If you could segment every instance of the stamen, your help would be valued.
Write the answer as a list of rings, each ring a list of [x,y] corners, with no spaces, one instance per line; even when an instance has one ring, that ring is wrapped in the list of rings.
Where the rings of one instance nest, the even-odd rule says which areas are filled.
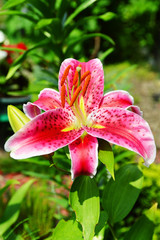
[[[73,80],[73,85],[77,85],[76,84],[78,80],[78,73],[77,69],[76,69]]]
[[[63,109],[65,106],[65,97],[66,91],[65,86],[64,84],[61,88],[61,102]]]
[[[71,67],[71,65],[68,65],[63,74],[61,80],[61,85],[62,87],[68,75],[69,71]]]
[[[88,75],[85,81],[82,92],[82,96],[84,96],[86,92],[88,86],[91,78],[91,75]]]
[[[77,97],[82,89],[82,88],[81,84],[76,90],[74,93],[70,103],[70,107],[72,107],[74,103],[77,98]]]
[[[82,76],[81,78],[81,82],[89,75],[92,73],[90,71],[86,71]]]

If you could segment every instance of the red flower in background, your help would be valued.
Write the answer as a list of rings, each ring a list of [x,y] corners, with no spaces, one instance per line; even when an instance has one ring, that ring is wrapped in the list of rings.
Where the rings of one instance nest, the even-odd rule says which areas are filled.
[[[2,47],[11,48],[11,49],[14,48],[25,50],[27,50],[27,46],[22,42],[21,42],[17,44],[8,44],[10,45],[3,44]],[[4,50],[6,51],[8,55],[7,54],[7,59],[6,59],[8,63],[8,64],[12,64],[14,60],[13,54],[16,52],[12,50]],[[21,54],[24,52],[19,52],[19,54]]]

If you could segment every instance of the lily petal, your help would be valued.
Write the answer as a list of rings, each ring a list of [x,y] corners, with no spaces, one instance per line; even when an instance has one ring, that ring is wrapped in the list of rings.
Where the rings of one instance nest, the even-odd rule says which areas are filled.
[[[91,73],[91,78],[85,94],[84,97],[84,103],[86,112],[89,113],[96,107],[98,107],[101,100],[103,96],[104,82],[104,76],[103,67],[101,61],[98,59],[94,59],[87,62],[82,62],[82,63],[74,59],[71,58],[64,60],[62,64],[61,65],[59,75],[59,90],[61,93],[61,81],[63,74],[65,70],[69,65],[71,66],[67,77],[68,83],[66,82],[64,83],[66,88],[66,95],[67,93],[67,84],[68,86],[69,96],[71,100],[71,95],[73,84],[73,80],[76,69],[80,64],[81,66],[81,74],[82,76],[85,72],[90,71]],[[82,86],[82,91],[84,85],[85,81],[83,81]]]
[[[96,138],[91,136],[87,134],[87,135],[81,137],[76,140],[69,145],[69,147],[72,163],[72,170],[71,168],[72,175],[72,179],[73,179],[78,176],[83,175],[94,176],[96,173],[96,171],[98,163],[98,142]]]
[[[130,106],[129,106],[125,109],[130,110],[131,108],[131,111],[141,116],[143,116],[143,113],[138,106],[132,105]]]
[[[87,113],[91,113],[94,108],[98,107],[103,96],[104,82],[104,76],[103,67],[101,61],[98,59],[94,59],[82,64],[82,74],[88,70],[91,72],[91,79],[88,86],[87,90],[84,96],[84,102],[85,108]]]
[[[134,101],[133,97],[126,91],[120,90],[114,90],[116,91],[111,91],[107,93],[104,95],[100,104],[100,108],[103,107],[115,107],[126,108],[132,105],[133,105]]]
[[[29,102],[27,104],[23,104],[23,110],[26,116],[31,119],[35,117],[40,114],[41,114],[41,110],[36,104]]]
[[[44,113],[39,115],[32,120],[28,123],[11,137],[8,140],[5,145],[5,150],[9,152],[11,151],[11,157],[15,159],[24,159],[29,157],[43,155],[51,153],[58,149],[63,147],[71,143],[75,140],[80,137],[83,132],[83,129],[75,129],[68,131],[63,131],[64,128],[68,128],[75,123],[76,119],[71,110],[58,108],[57,109],[48,111]]]
[[[37,100],[33,103],[30,103],[24,104],[23,109],[25,113],[29,118],[33,118],[42,112],[39,110],[41,109],[45,111],[46,111],[57,108],[61,107],[60,94],[55,90],[48,88],[44,88],[40,93]]]
[[[95,137],[101,138],[110,142],[126,148],[135,152],[141,155],[145,160],[145,165],[149,165],[155,160],[156,152],[156,148],[153,136],[149,126],[147,122],[139,115],[129,111],[122,108],[115,108],[110,107],[108,108],[101,108],[92,112],[88,117],[88,122],[90,127],[84,127],[85,131],[89,134]]]

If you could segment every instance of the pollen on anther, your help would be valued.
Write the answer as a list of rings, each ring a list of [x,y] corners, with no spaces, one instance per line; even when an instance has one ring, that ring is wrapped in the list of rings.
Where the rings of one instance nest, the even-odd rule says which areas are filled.
[[[66,91],[65,86],[64,84],[61,88],[61,101],[62,107],[65,107],[65,97]]]
[[[78,80],[78,71],[76,69],[73,80],[73,85],[77,85],[76,84]]]
[[[88,76],[92,73],[90,71],[86,71],[82,76],[81,78],[81,82]]]
[[[82,96],[84,96],[86,92],[88,86],[91,78],[91,75],[88,75],[85,81],[82,92]]]
[[[77,97],[82,89],[82,88],[81,84],[76,90],[74,93],[70,103],[70,107],[72,107],[74,103],[77,98]]]
[[[69,71],[71,67],[71,65],[68,65],[63,74],[61,80],[61,86],[63,86],[68,75]]]

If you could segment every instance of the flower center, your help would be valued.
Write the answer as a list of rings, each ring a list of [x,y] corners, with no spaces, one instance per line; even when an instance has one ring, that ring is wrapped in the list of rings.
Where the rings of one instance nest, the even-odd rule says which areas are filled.
[[[72,109],[74,113],[79,121],[79,123],[81,123],[85,125],[86,121],[86,113],[84,103],[84,97],[86,93],[89,83],[91,79],[91,72],[89,71],[84,72],[82,76],[81,73],[81,65],[78,66],[75,71],[73,79],[73,82],[71,83],[68,82],[68,75],[71,68],[71,65],[69,65],[65,70],[62,76],[61,81],[61,101],[62,107],[66,107],[65,106],[66,101]],[[69,84],[71,84],[71,89],[69,89]]]

